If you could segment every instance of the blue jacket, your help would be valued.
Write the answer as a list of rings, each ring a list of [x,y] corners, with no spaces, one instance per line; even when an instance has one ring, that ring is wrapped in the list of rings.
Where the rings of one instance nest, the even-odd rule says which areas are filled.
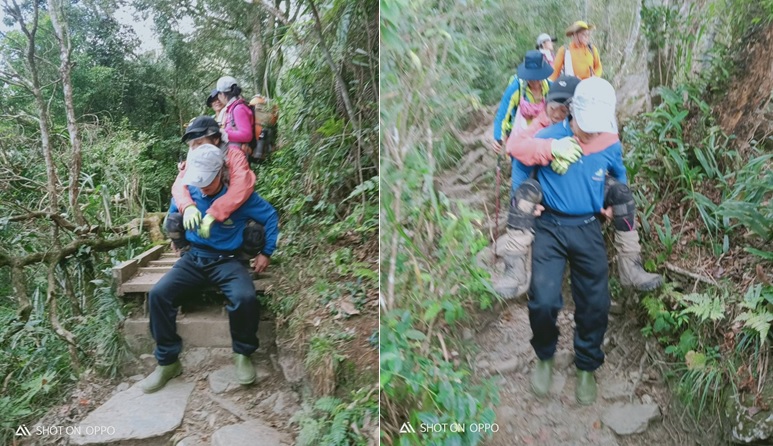
[[[264,226],[265,230],[265,245],[261,253],[270,256],[275,249],[278,235],[278,214],[274,208],[254,191],[247,200],[222,223],[215,221],[212,225],[209,239],[200,238],[196,230],[186,230],[186,238],[190,243],[219,251],[236,251],[243,244],[243,233],[247,220],[251,219]],[[198,187],[187,186],[196,207],[203,216],[216,199],[225,194],[228,187],[224,186],[216,196],[204,196]],[[173,198],[169,213],[179,212]]]
[[[619,141],[601,151],[583,156],[576,162],[571,164],[566,174],[558,175],[548,166],[526,166],[514,159],[512,183],[514,190],[537,169],[536,176],[543,190],[543,204],[559,212],[570,215],[578,215],[597,214],[603,208],[605,180],[608,173],[623,184],[627,184],[626,172],[622,157],[622,146]],[[567,136],[573,136],[568,119],[539,131],[534,137],[544,139],[560,139]]]
[[[534,102],[533,94],[527,86],[527,81],[520,80],[517,75],[512,78],[501,99],[494,121],[494,140],[503,140],[502,133],[510,133],[517,109],[521,99],[521,90],[525,92],[525,99],[529,102]],[[546,96],[551,84],[548,80],[542,81],[543,92],[543,96]]]

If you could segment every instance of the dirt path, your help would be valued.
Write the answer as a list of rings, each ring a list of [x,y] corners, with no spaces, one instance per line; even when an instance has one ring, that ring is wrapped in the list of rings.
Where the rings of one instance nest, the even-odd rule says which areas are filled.
[[[481,351],[476,361],[477,373],[480,378],[493,376],[500,390],[500,403],[496,409],[499,431],[487,444],[498,446],[523,445],[678,445],[677,435],[670,433],[668,408],[670,395],[660,374],[649,364],[647,348],[632,314],[625,314],[621,305],[615,303],[604,343],[606,362],[597,372],[599,395],[597,402],[589,407],[580,406],[574,399],[575,384],[572,341],[574,326],[571,295],[566,288],[564,293],[565,307],[559,316],[560,335],[553,386],[548,398],[539,401],[530,391],[529,373],[536,359],[529,341],[532,336],[525,301],[511,302],[500,306],[490,323],[474,334]],[[490,148],[489,130],[493,115],[479,120],[483,125],[458,136],[468,150],[454,168],[439,174],[438,188],[455,203],[462,203],[487,215],[480,228],[488,234],[494,229],[495,175],[496,156]],[[510,161],[503,163],[502,209],[500,213],[500,235],[504,227],[508,198]],[[500,260],[492,268],[490,246],[478,259],[492,271],[503,269]],[[640,429],[641,433],[618,436],[608,424],[613,424],[618,431]],[[635,426],[625,426],[626,420],[630,425],[640,415],[644,421]]]

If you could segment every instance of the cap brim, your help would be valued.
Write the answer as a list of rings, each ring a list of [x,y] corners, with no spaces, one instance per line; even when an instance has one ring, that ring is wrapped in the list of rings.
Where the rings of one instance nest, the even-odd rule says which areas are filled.
[[[553,68],[549,65],[545,65],[544,67],[537,69],[527,69],[524,62],[517,68],[517,74],[518,78],[526,81],[533,80],[544,80],[553,74]]]
[[[192,186],[197,187],[204,187],[209,186],[218,174],[219,170],[209,172],[205,172],[189,167],[185,174],[183,178],[183,184]]]
[[[594,113],[590,110],[581,110],[573,109],[572,114],[573,118],[576,119],[578,125],[581,130],[587,133],[617,133],[618,131],[616,120],[614,116],[611,117],[604,113]]]
[[[588,27],[587,28],[573,25],[566,29],[566,34],[565,34],[567,37],[572,35],[581,30],[592,30],[595,28],[594,25],[588,25]]]
[[[572,97],[572,94],[566,92],[554,93],[552,96],[549,90],[547,97],[546,98],[547,102],[558,102],[562,103]]]

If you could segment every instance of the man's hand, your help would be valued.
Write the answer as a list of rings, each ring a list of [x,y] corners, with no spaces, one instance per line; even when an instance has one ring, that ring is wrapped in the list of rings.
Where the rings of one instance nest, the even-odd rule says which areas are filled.
[[[536,217],[540,217],[542,213],[545,209],[541,204],[537,204],[533,213],[534,216]]]
[[[207,214],[202,221],[198,233],[199,236],[206,239],[210,237],[210,232],[212,224],[217,220],[209,214]]]
[[[563,175],[567,172],[570,165],[570,163],[564,160],[558,159],[554,159],[551,163],[550,165],[553,170],[559,175]]]
[[[583,154],[582,148],[573,137],[566,137],[558,140],[553,140],[551,144],[551,152],[555,161],[565,161],[569,164],[576,162]]]
[[[250,145],[245,143],[241,145],[241,149],[247,158],[248,159],[249,159],[253,151],[253,150],[250,146]]]
[[[492,147],[494,151],[498,156],[502,153],[503,145],[503,141],[499,140],[494,140],[492,144]]]
[[[261,273],[265,271],[269,265],[270,261],[270,257],[260,254],[254,259],[254,272]]]
[[[183,216],[183,227],[187,230],[193,230],[201,221],[201,212],[197,209],[195,205],[189,205],[185,210]]]
[[[611,206],[606,208],[602,208],[600,212],[602,216],[603,216],[608,220],[612,220],[613,218],[613,209]]]

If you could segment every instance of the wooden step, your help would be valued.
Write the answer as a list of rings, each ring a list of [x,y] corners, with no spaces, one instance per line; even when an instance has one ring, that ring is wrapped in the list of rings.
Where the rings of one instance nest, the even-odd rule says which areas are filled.
[[[137,273],[140,274],[148,274],[161,273],[165,273],[171,270],[173,266],[152,266],[148,267],[143,267],[139,268]]]
[[[150,261],[147,266],[156,267],[171,266],[175,264],[179,258],[162,258],[162,259]]]
[[[133,277],[129,280],[121,284],[121,288],[122,294],[131,293],[148,293],[164,275],[166,271],[162,272],[140,273]],[[272,281],[270,277],[260,276],[258,280],[253,280],[253,283],[257,292],[265,292],[271,283]]]

